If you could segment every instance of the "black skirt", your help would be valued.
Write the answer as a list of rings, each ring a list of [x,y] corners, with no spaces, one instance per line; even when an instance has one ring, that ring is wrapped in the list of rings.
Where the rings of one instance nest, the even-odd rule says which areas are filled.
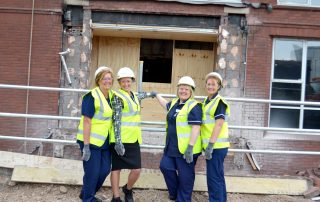
[[[123,143],[125,150],[125,154],[122,156],[118,155],[115,150],[114,148],[115,144],[114,143],[110,144],[110,148],[112,156],[112,171],[124,169],[140,169],[141,167],[141,157],[140,146],[138,142],[134,143]]]

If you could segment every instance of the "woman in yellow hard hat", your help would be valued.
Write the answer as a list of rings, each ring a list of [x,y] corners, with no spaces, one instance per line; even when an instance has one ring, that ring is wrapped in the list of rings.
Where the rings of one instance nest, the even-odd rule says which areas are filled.
[[[207,170],[207,184],[209,195],[209,202],[223,202],[227,201],[227,196],[225,180],[224,175],[224,160],[226,156],[230,145],[229,141],[228,128],[228,118],[230,114],[230,108],[227,102],[220,96],[218,92],[222,87],[222,78],[220,74],[216,72],[212,72],[207,74],[205,78],[205,82],[208,97],[203,101],[203,116],[201,128],[201,134],[202,146],[205,151],[206,164]]]
[[[188,76],[184,76],[178,81],[177,98],[176,98],[169,102],[157,93],[151,92],[152,97],[155,94],[161,106],[168,111],[166,120],[167,124],[166,126],[167,130],[165,147],[163,156],[160,163],[160,169],[164,177],[169,193],[169,200],[183,201],[187,202],[191,200],[195,177],[195,167],[198,156],[201,154],[201,143],[199,135],[202,115],[202,111],[201,104],[192,98],[194,97],[195,84],[192,78]]]
[[[111,132],[110,138],[111,146],[112,161],[111,182],[113,194],[112,202],[117,202],[121,201],[119,187],[120,173],[121,169],[129,169],[131,170],[129,174],[127,184],[122,187],[125,197],[126,202],[134,202],[132,189],[140,174],[141,166],[141,161],[140,144],[142,143],[141,130],[140,101],[149,96],[144,92],[136,94],[130,90],[135,79],[135,76],[132,70],[127,67],[122,67],[117,74],[117,78],[120,86],[119,90],[114,91],[114,95],[112,100],[112,104],[114,112],[113,120],[114,122],[114,128]]]
[[[108,136],[111,129],[112,121],[112,111],[110,101],[112,96],[113,74],[112,70],[108,67],[102,66],[97,69],[95,73],[95,84],[97,86],[83,97],[81,114],[82,115],[78,129],[77,137],[77,141],[81,149],[82,155],[84,173],[83,180],[83,186],[79,197],[85,202],[102,201],[95,197],[96,192],[100,189],[106,178],[110,172],[111,164],[111,156],[109,148],[109,140]]]

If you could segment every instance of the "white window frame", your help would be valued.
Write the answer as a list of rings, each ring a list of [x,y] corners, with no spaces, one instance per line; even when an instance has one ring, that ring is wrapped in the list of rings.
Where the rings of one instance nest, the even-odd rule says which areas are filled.
[[[270,92],[269,96],[271,100],[272,90],[272,83],[275,82],[286,83],[290,83],[301,84],[301,90],[300,101],[304,102],[305,100],[306,77],[307,59],[307,54],[308,42],[316,41],[318,40],[307,40],[283,38],[274,38],[273,40],[272,55],[272,66],[270,82]],[[274,79],[274,68],[275,48],[276,42],[277,40],[288,41],[293,41],[302,42],[302,60],[301,79],[296,80],[280,79]],[[283,106],[271,106],[271,104],[269,104],[269,108],[268,125],[270,127],[271,108],[290,109],[300,109],[299,126],[298,130],[299,129],[303,129],[304,110],[320,110],[320,108],[314,107],[306,107],[303,105],[298,106],[300,107],[291,106],[293,105]]]
[[[307,3],[296,3],[284,2],[281,0],[277,0],[277,5],[291,6],[304,7],[316,7],[320,8],[320,5],[313,5],[311,4],[311,0],[307,0]]]

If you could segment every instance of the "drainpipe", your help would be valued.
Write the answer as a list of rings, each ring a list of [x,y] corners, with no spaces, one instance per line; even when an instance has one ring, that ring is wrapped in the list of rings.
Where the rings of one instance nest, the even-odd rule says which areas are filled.
[[[66,75],[69,85],[70,85],[72,84],[70,76],[68,70],[65,60],[64,55],[65,55],[71,52],[69,48],[67,50],[63,52],[59,52],[60,57],[62,62],[62,65],[65,71]]]
[[[34,12],[34,0],[32,2],[32,8],[31,23],[30,32],[29,49],[28,67],[27,87],[28,86],[30,86],[30,80],[31,66],[32,46],[33,34],[33,30]],[[28,114],[29,102],[29,89],[27,89],[26,100],[26,107],[25,114]],[[28,127],[28,118],[25,118],[25,122],[24,135],[25,139],[27,137]],[[26,146],[26,140],[24,143],[24,153],[28,152],[27,151]]]

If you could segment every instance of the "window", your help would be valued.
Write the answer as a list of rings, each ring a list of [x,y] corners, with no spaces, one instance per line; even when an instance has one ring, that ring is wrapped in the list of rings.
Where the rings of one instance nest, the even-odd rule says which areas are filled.
[[[293,40],[291,39],[275,39],[273,46],[273,66],[271,82],[271,99],[276,100],[304,101],[309,102],[320,102],[320,41]],[[320,106],[274,104],[270,104],[270,118],[269,123],[270,127],[292,128],[309,129],[320,129]]]
[[[143,79],[142,77],[143,82],[167,83],[171,83],[172,67],[173,44],[173,40],[165,40],[145,39],[141,39],[140,56],[140,61],[144,61],[143,68]]]
[[[309,7],[307,6],[314,7],[320,7],[320,1],[318,0],[278,0],[278,5],[282,5],[297,6],[304,6]]]

